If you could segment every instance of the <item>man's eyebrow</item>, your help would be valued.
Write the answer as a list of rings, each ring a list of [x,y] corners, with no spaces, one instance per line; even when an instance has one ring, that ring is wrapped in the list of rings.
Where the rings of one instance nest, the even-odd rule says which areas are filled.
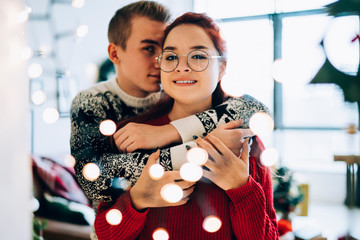
[[[157,41],[150,39],[145,39],[140,42],[142,43],[152,44],[155,45],[160,46],[160,43]]]
[[[190,47],[190,49],[198,50],[199,49],[208,49],[208,47],[201,45],[198,45]],[[177,48],[172,46],[168,46],[163,49],[164,50],[176,50]]]

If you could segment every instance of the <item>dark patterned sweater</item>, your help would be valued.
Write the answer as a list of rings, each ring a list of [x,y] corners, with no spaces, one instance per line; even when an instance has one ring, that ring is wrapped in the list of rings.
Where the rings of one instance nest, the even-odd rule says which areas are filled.
[[[71,110],[71,137],[70,141],[71,149],[71,153],[76,160],[75,169],[78,181],[89,199],[96,202],[101,201],[108,201],[122,192],[114,188],[117,179],[121,178],[125,178],[133,185],[140,175],[145,165],[150,152],[138,152],[123,154],[114,152],[110,146],[107,137],[101,134],[99,130],[99,125],[103,120],[108,119],[118,122],[122,120],[142,113],[146,111],[156,102],[161,98],[161,92],[154,93],[145,98],[136,98],[125,93],[118,85],[115,79],[109,81],[100,83],[90,88],[79,93],[73,100]],[[172,122],[182,138],[183,144],[171,148],[161,149],[160,156],[160,163],[167,170],[177,170],[186,160],[186,150],[185,145],[195,146],[193,139],[193,135],[202,136],[203,133],[209,133],[219,125],[223,124],[232,120],[240,119],[244,119],[243,128],[249,127],[249,120],[252,115],[257,112],[269,112],[268,108],[262,103],[250,96],[245,95],[239,98],[231,98],[224,103],[211,110]],[[83,174],[83,167],[88,163],[96,163],[100,169],[100,176],[96,179],[92,181],[86,179]]]

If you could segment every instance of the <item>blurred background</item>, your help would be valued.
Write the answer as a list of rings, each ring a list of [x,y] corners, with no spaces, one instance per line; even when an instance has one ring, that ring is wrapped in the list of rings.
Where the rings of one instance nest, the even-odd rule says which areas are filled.
[[[275,126],[272,132],[261,137],[269,151],[263,161],[274,169],[287,169],[291,175],[294,187],[290,188],[287,196],[296,195],[299,185],[302,198],[300,210],[290,209],[293,230],[308,228],[314,238],[320,234],[328,239],[337,239],[342,236],[350,236],[360,239],[360,195],[358,163],[360,159],[350,160],[346,156],[360,156],[358,99],[360,95],[359,64],[359,12],[346,11],[348,1],[359,7],[358,1],[310,0],[181,0],[163,0],[159,1],[169,8],[174,18],[187,11],[204,12],[218,20],[224,37],[228,43],[229,57],[227,71],[221,87],[232,96],[240,96],[245,93],[251,95],[265,103],[273,114]],[[107,24],[117,9],[133,1],[117,0],[98,1],[94,0],[15,0],[0,2],[0,27],[2,34],[0,41],[0,89],[1,133],[0,144],[0,190],[2,196],[0,202],[0,239],[31,239],[33,212],[39,208],[32,200],[34,189],[31,169],[35,159],[48,158],[61,165],[70,159],[70,125],[69,112],[72,99],[78,91],[90,87],[98,81],[113,77],[111,70],[104,76],[99,74],[107,59]],[[338,14],[328,10],[341,9]],[[337,8],[324,7],[333,3]],[[339,156],[338,161],[334,161],[334,156]],[[91,222],[91,215],[86,221]]]

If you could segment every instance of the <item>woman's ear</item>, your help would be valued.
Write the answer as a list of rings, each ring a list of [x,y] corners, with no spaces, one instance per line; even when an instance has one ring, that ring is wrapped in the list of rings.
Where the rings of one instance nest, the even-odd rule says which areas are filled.
[[[120,47],[113,43],[110,43],[108,46],[108,54],[109,58],[114,64],[118,64],[120,61],[119,53],[120,49]]]
[[[222,61],[220,62],[219,71],[219,81],[222,79],[226,72],[226,67],[227,63],[226,61]]]

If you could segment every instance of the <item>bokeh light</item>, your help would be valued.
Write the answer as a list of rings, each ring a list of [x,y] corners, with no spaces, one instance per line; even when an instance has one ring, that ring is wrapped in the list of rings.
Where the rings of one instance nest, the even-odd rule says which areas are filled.
[[[154,240],[167,240],[169,239],[169,235],[167,231],[165,231],[167,230],[163,228],[159,228],[155,230],[152,236]]]
[[[149,172],[150,170],[150,176],[154,179],[160,179],[164,174],[164,168],[159,164],[154,164],[150,167]]]
[[[83,174],[86,180],[93,181],[97,179],[100,175],[100,169],[98,165],[94,163],[87,163],[83,168]]]
[[[100,123],[99,128],[101,133],[106,136],[110,136],[114,134],[116,130],[116,126],[115,122],[109,119],[105,120],[104,120]]]
[[[30,79],[31,78],[37,78],[41,76],[43,72],[43,70],[42,66],[38,63],[34,63],[30,64],[28,68],[27,73]]]
[[[226,74],[221,81],[221,83],[220,84],[223,91],[230,96],[235,97],[240,97],[243,95],[244,95],[243,87],[241,85],[241,81],[234,81],[234,79],[230,79],[226,77]]]
[[[46,108],[43,113],[42,116],[44,122],[48,124],[51,124],[56,122],[59,118],[59,111],[58,113],[57,109],[53,108]]]
[[[23,60],[27,60],[31,58],[33,55],[33,50],[29,47],[24,47],[22,51],[22,54],[21,55]]]
[[[270,134],[273,131],[274,127],[274,122],[272,118],[269,114],[261,112],[258,112],[251,116],[250,120],[249,121],[249,125],[250,129],[254,132],[254,134],[261,136],[266,136]]]
[[[107,222],[111,225],[119,225],[122,219],[122,213],[117,209],[112,209],[107,212],[105,217]]]
[[[85,4],[85,0],[72,0],[71,6],[75,8],[82,8]]]
[[[276,59],[273,63],[271,68],[272,78],[276,81],[280,83],[286,83],[287,80],[289,80],[293,78],[293,73],[292,69],[293,67],[289,60],[283,59]]]
[[[74,168],[73,167],[75,166],[76,161],[74,157],[72,155],[68,154],[64,157],[64,163],[66,167]]]
[[[186,163],[182,165],[180,169],[180,174],[181,176],[185,181],[194,182],[198,181],[202,176],[203,174],[202,168],[198,165],[193,163]]]
[[[197,147],[192,147],[187,153],[187,160],[191,163],[199,165],[201,165],[205,164],[208,158],[208,154],[204,149]]]
[[[46,98],[46,93],[42,90],[38,90],[36,91],[35,91],[32,95],[31,99],[33,104],[35,105],[39,105],[45,102]]]
[[[263,165],[268,166],[274,166],[279,160],[279,152],[274,148],[267,148],[262,152],[260,157],[263,164]]]
[[[212,215],[207,217],[206,217],[203,222],[203,229],[208,232],[212,233],[218,231],[221,227],[222,223],[220,219],[217,217]]]
[[[81,38],[82,37],[84,37],[88,32],[88,26],[86,25],[81,25],[77,28],[76,33],[76,35]]]
[[[181,200],[183,196],[183,192],[181,188],[178,185],[171,183],[164,185],[161,190],[161,195],[164,200],[171,203],[175,203]]]

